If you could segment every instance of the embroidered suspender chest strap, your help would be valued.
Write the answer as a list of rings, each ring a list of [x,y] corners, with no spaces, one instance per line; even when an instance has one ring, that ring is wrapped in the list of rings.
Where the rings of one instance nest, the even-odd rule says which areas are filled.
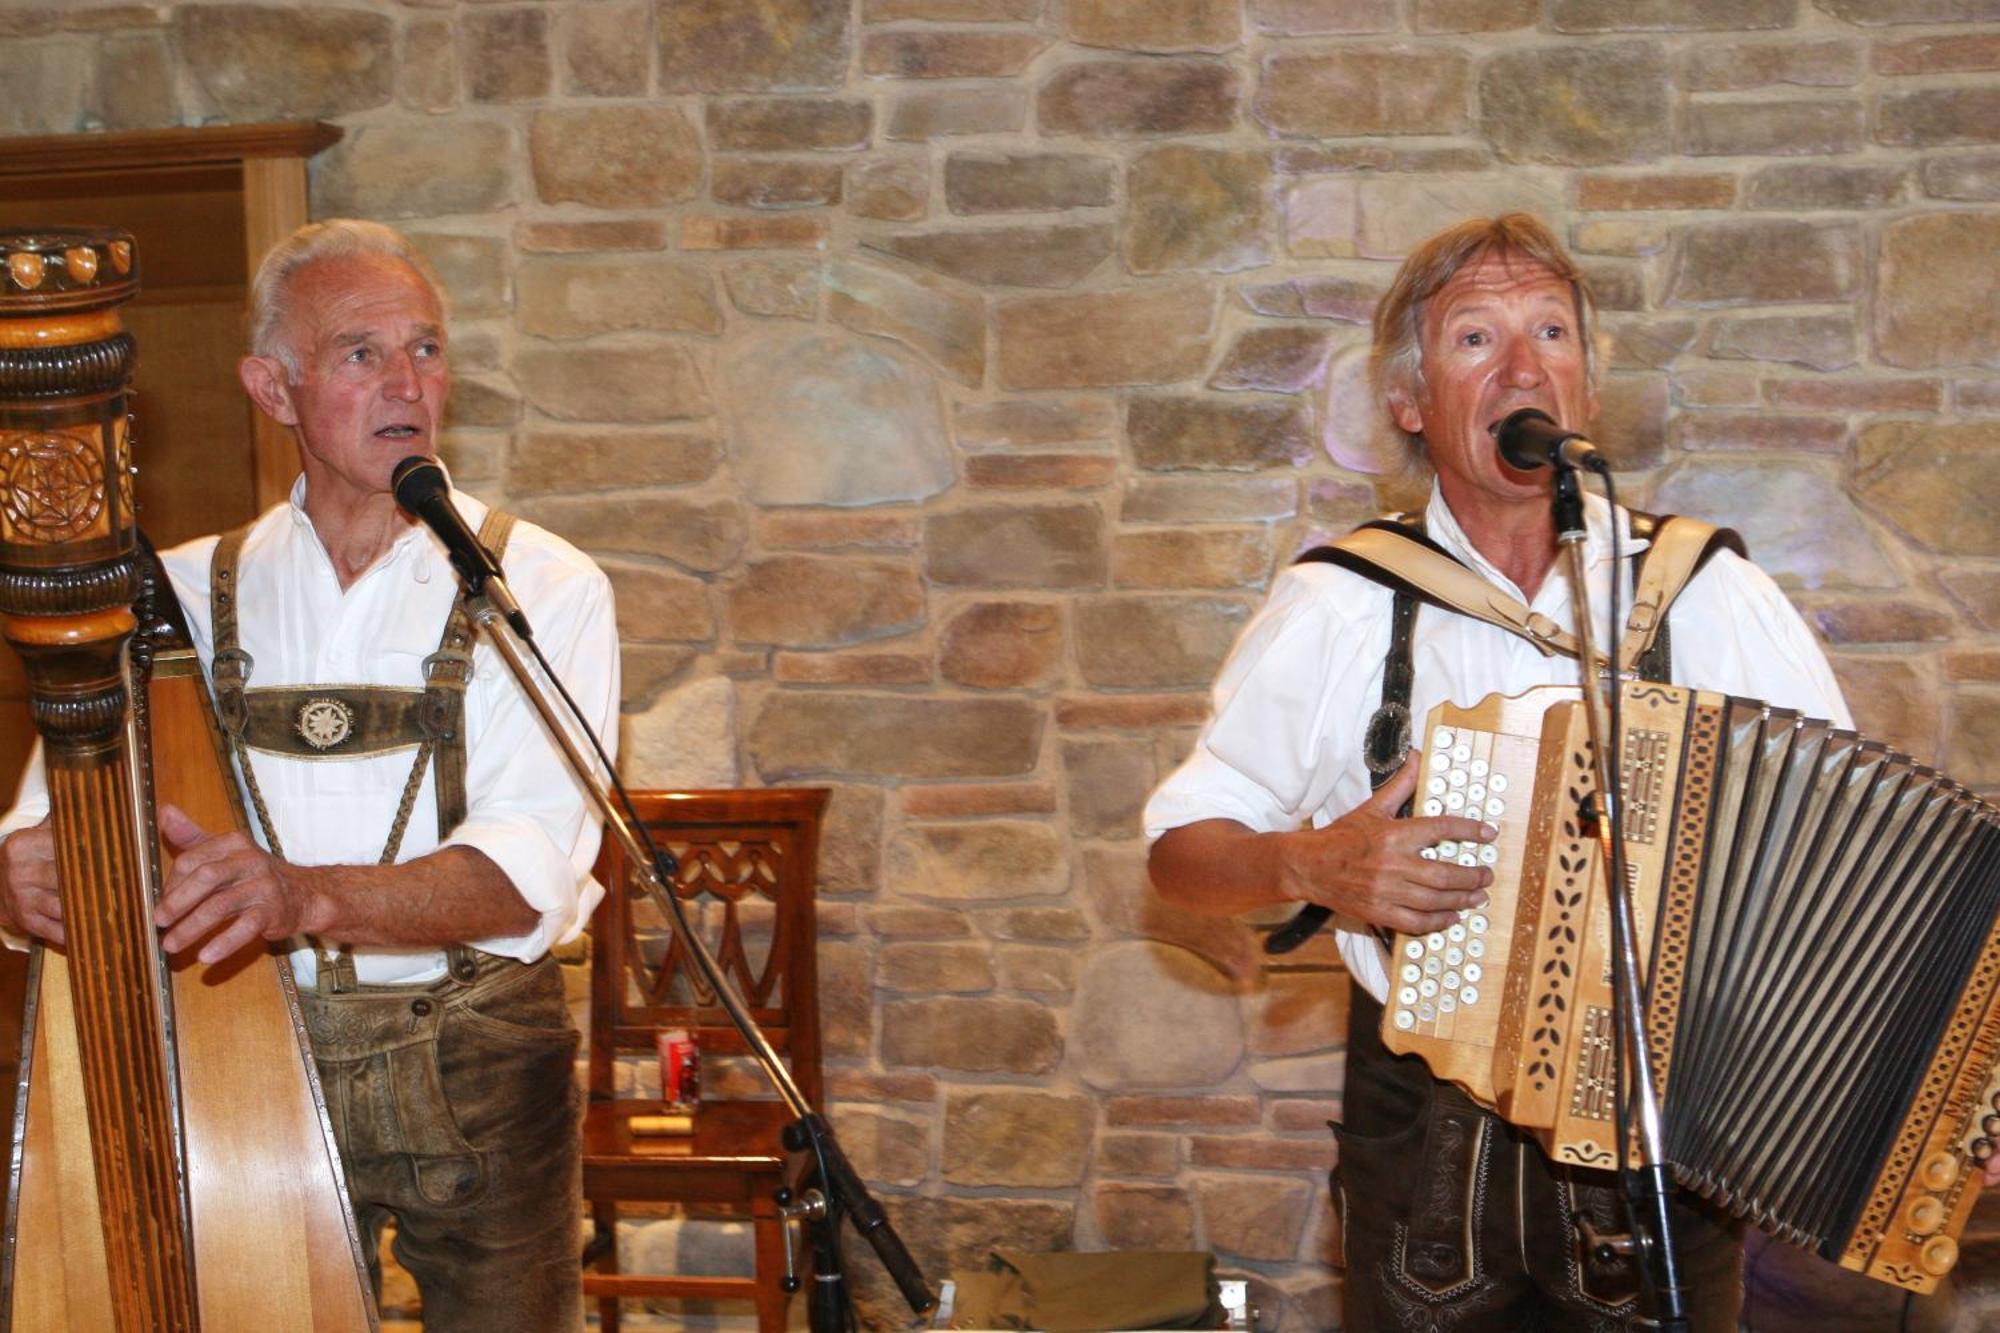
[[[1409,704],[1413,682],[1413,633],[1418,601],[1482,619],[1527,639],[1545,654],[1578,655],[1574,638],[1540,614],[1494,588],[1425,535],[1420,515],[1393,514],[1364,525],[1332,545],[1312,548],[1294,562],[1332,563],[1389,588],[1393,593],[1390,644],[1385,656],[1382,697],[1364,735],[1364,759],[1374,791],[1399,769],[1412,732]],[[1628,511],[1630,535],[1650,542],[1635,558],[1632,605],[1618,653],[1618,670],[1651,681],[1667,682],[1672,670],[1666,611],[1687,582],[1722,548],[1748,556],[1736,532],[1682,516]],[[1282,955],[1298,948],[1331,917],[1328,909],[1310,904],[1265,940],[1265,953]]]
[[[274,854],[283,857],[281,838],[259,790],[247,751],[252,748],[297,759],[344,759],[376,755],[415,745],[418,749],[379,863],[388,864],[396,858],[427,764],[433,767],[439,837],[446,836],[466,815],[464,697],[470,675],[475,631],[463,596],[456,598],[436,651],[424,659],[422,687],[319,685],[251,688],[248,684],[254,662],[239,644],[236,592],[241,552],[248,526],[221,536],[211,563],[211,617],[215,650],[211,671],[218,718],[236,753],[256,815]],[[510,514],[490,509],[479,536],[498,559],[503,554],[515,521]]]

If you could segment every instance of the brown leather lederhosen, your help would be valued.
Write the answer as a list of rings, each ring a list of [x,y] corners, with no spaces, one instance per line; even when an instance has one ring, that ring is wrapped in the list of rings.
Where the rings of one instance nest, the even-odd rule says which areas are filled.
[[[1588,1238],[1617,1236],[1628,1229],[1613,1177],[1551,1165],[1536,1144],[1449,1084],[1433,1079],[1418,1057],[1389,1054],[1380,1042],[1381,1005],[1353,982],[1339,1159],[1332,1179],[1341,1204],[1348,1326],[1356,1329],[1509,1330],[1530,1310],[1578,1329],[1618,1330],[1635,1309],[1636,1275],[1627,1261],[1597,1259]],[[1335,563],[1391,588],[1394,597],[1381,698],[1364,740],[1371,787],[1378,788],[1399,769],[1410,739],[1414,628],[1420,603],[1455,609],[1330,547],[1320,547],[1299,559]],[[1711,1215],[1676,1203],[1684,1270],[1695,1281],[1696,1328],[1734,1326],[1738,1263],[1733,1233]],[[1673,658],[1662,605],[1649,609],[1651,639],[1631,663],[1642,679],[1665,681]],[[1420,517],[1397,515],[1381,522],[1440,554],[1449,555],[1424,536]],[[1633,512],[1630,529],[1635,538],[1652,539],[1666,519]],[[1742,553],[1733,533],[1709,539],[1695,567],[1725,545]],[[1633,583],[1637,588],[1650,546],[1636,556]]]
[[[248,751],[253,748],[299,760],[346,760],[415,746],[417,752],[380,860],[384,865],[396,860],[426,765],[432,770],[439,840],[464,820],[467,809],[464,697],[471,676],[474,629],[465,597],[456,599],[436,650],[424,660],[422,687],[327,685],[250,687],[253,659],[239,647],[236,571],[249,526],[222,535],[211,560],[212,680],[217,714],[238,764],[270,850],[282,858],[280,836],[256,786]],[[321,994],[349,993],[357,988],[351,953],[344,948],[334,955],[320,950],[317,989]],[[504,553],[515,519],[495,508],[483,522],[479,538],[498,558]],[[475,949],[454,944],[445,950],[449,975],[461,983],[472,983],[480,968]]]

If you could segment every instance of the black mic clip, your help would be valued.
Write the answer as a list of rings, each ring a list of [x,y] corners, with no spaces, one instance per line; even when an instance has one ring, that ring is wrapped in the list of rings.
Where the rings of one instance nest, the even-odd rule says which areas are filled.
[[[1596,445],[1580,432],[1563,428],[1545,412],[1528,406],[1512,412],[1491,429],[1502,458],[1509,466],[1524,471],[1546,466],[1558,469],[1580,469],[1602,473],[1608,471],[1608,465]]]

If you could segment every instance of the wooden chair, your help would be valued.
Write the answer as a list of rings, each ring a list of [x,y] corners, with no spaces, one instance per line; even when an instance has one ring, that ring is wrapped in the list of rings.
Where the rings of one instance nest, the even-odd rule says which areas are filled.
[[[635,884],[622,849],[608,837],[595,871],[608,892],[593,917],[588,1101],[583,1132],[583,1191],[595,1231],[584,1252],[583,1292],[598,1299],[601,1329],[618,1331],[620,1298],[753,1300],[761,1333],[784,1329],[789,1295],[783,1288],[783,1223],[774,1196],[785,1182],[787,1159],[779,1134],[793,1117],[753,1066],[728,1071],[748,1097],[704,1096],[690,1136],[634,1136],[632,1116],[659,1113],[663,1103],[618,1095],[618,1055],[654,1057],[656,1029],[686,1027],[699,1041],[705,1083],[718,1083],[718,1061],[746,1052],[746,1044],[693,974],[693,965],[656,904]],[[821,1102],[821,1049],[816,977],[815,874],[818,832],[828,793],[822,788],[634,792],[639,818],[679,863],[674,886],[716,957],[813,1106]],[[752,1277],[682,1277],[625,1273],[620,1270],[616,1230],[621,1205],[671,1203],[752,1220],[756,1267]]]

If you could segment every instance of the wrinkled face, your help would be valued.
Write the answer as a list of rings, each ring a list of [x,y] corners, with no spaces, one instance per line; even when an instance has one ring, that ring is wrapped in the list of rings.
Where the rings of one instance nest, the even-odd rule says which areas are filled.
[[[1597,396],[1589,384],[1584,344],[1571,287],[1540,264],[1521,258],[1490,254],[1456,273],[1423,308],[1421,336],[1422,383],[1389,393],[1391,413],[1401,429],[1422,436],[1441,485],[1454,507],[1520,501],[1547,495],[1550,470],[1516,471],[1501,461],[1490,429],[1518,407],[1539,407],[1566,428],[1584,430],[1597,412]]]
[[[292,308],[282,332],[300,367],[297,384],[277,375],[271,403],[260,402],[276,419],[296,429],[309,488],[363,496],[388,492],[394,465],[409,455],[435,455],[449,384],[442,311],[430,287],[410,265],[390,256],[369,254],[318,260],[299,271],[291,281]]]

